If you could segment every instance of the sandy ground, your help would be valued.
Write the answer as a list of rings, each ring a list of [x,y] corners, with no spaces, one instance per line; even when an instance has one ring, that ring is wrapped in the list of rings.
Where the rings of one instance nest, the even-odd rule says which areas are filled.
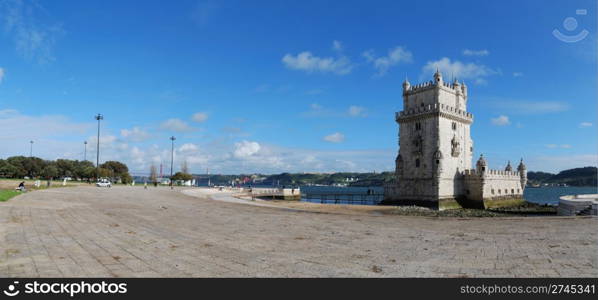
[[[547,276],[598,276],[598,218],[461,218],[429,218],[374,214],[364,208],[335,208],[331,211],[311,211],[305,207],[284,208],[252,205],[222,200],[226,195],[210,195],[200,192],[183,193],[178,189],[117,186],[109,189],[84,186],[29,192],[0,204],[0,277],[74,277],[89,276],[112,277],[440,277],[483,276],[516,277]],[[297,207],[311,204],[296,203]]]

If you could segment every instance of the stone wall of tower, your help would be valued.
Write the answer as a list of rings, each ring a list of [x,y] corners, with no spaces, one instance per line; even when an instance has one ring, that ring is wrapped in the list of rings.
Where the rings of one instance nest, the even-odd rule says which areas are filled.
[[[525,187],[521,185],[521,172],[494,170],[487,170],[482,173],[475,170],[465,170],[463,178],[465,198],[472,207],[488,208],[493,207],[508,206],[514,203],[519,203],[523,201],[523,194]]]
[[[471,168],[472,158],[473,143],[470,136],[470,121],[457,118],[452,118],[440,115],[439,119],[438,132],[440,148],[442,154],[442,158],[440,162],[442,169],[439,180],[439,198],[455,198],[463,195],[462,177],[461,174],[463,171]]]
[[[433,152],[436,146],[435,142],[437,134],[437,118],[431,115],[426,115],[421,117],[416,117],[400,125],[399,130],[400,139],[399,144],[399,154],[402,159],[402,165],[397,175],[398,189],[399,193],[397,197],[403,199],[419,199],[429,201],[434,201],[438,194],[432,159]]]

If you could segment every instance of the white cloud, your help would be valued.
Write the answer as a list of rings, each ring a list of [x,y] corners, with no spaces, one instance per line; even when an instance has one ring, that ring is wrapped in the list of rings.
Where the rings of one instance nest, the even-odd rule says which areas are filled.
[[[510,125],[510,121],[508,116],[502,115],[499,116],[491,119],[491,121],[493,125],[502,126]]]
[[[365,112],[366,109],[364,107],[352,105],[352,106],[349,107],[348,112],[349,115],[354,117],[358,117],[362,116],[362,117],[366,115]]]
[[[572,146],[568,144],[547,144],[546,147],[549,148],[553,149],[556,148],[568,149],[572,148]]]
[[[522,77],[523,75],[523,73],[521,72],[513,72],[513,77]]]
[[[130,154],[131,162],[136,165],[144,165],[146,164],[145,155],[144,151],[141,150],[137,147],[132,147],[129,153]]]
[[[468,56],[485,56],[489,55],[489,51],[485,49],[479,50],[474,50],[467,49],[463,50],[463,55]]]
[[[92,123],[77,123],[70,121],[67,117],[60,115],[45,115],[39,116],[23,115],[18,110],[11,109],[0,110],[0,140],[12,139],[32,139],[41,138],[47,136],[68,136],[72,134],[82,133],[92,127]]]
[[[51,19],[40,3],[28,1],[4,1],[0,3],[0,19],[3,23],[5,32],[11,35],[17,52],[21,56],[28,60],[36,61],[41,64],[47,63],[55,60],[53,53],[54,46],[58,37],[64,33],[62,26],[55,22],[46,22]]]
[[[342,51],[344,49],[343,45],[340,41],[336,40],[333,41],[333,47],[332,45],[333,50],[338,51]]]
[[[347,57],[343,56],[336,58],[329,57],[323,58],[312,55],[312,53],[308,51],[304,51],[295,56],[291,54],[286,54],[282,59],[282,61],[287,68],[294,70],[301,70],[309,73],[316,72],[329,73],[327,72],[343,75],[349,74],[353,70],[353,65]]]
[[[197,144],[183,138],[177,139],[174,161],[175,173],[183,161],[188,161],[190,170],[195,173],[204,172],[208,166],[212,173],[234,174],[259,172],[268,174],[286,172],[314,172],[391,170],[393,166],[393,160],[397,149],[381,150],[319,150],[296,148],[288,148],[265,144],[257,141],[242,141],[233,143],[219,137],[208,140],[202,140],[205,144]],[[29,155],[29,140],[34,140],[33,155],[48,159],[64,158],[71,159],[83,159],[84,140],[88,141],[86,158],[95,162],[96,154],[96,123],[92,121],[85,123],[74,123],[61,116],[24,116],[13,110],[0,110],[0,140],[3,145],[0,150],[0,158],[16,155]],[[169,173],[171,146],[169,140],[146,146],[129,144],[120,134],[114,135],[106,125],[102,122],[100,161],[115,160],[125,162],[133,175],[148,176],[149,169],[152,164],[157,167],[164,166],[164,173]]]
[[[259,143],[251,141],[247,141],[245,140],[234,144],[236,145],[233,154],[236,158],[247,158],[252,156],[256,154],[260,151],[261,148]]]
[[[194,130],[194,128],[190,126],[185,122],[181,120],[176,118],[172,118],[165,121],[161,123],[160,128],[161,128],[165,130],[169,130],[177,132],[186,132]]]
[[[592,123],[588,122],[583,122],[579,124],[579,127],[583,128],[590,127],[593,125]]]
[[[489,104],[494,107],[499,109],[506,110],[510,113],[521,114],[538,114],[553,113],[565,111],[569,109],[569,105],[567,103],[559,101],[533,101],[521,100],[499,99],[494,99],[489,101]]]
[[[345,136],[341,133],[337,132],[332,134],[331,134],[324,137],[323,140],[328,142],[335,143],[339,143],[344,141],[345,140]]]
[[[0,68],[0,84],[3,80],[5,75],[5,70],[2,68]]]
[[[310,108],[313,110],[322,110],[323,107],[320,104],[316,103],[312,103],[311,105],[310,103]]]
[[[134,127],[131,129],[122,129],[120,132],[122,137],[128,140],[135,142],[139,142],[144,141],[150,138],[151,136],[149,133],[143,130],[138,127]]]
[[[413,58],[412,53],[402,46],[398,46],[388,51],[388,56],[377,57],[372,50],[365,51],[363,54],[367,61],[373,64],[374,67],[377,71],[377,75],[382,76],[386,74],[391,67],[396,65],[400,63],[408,63],[412,62]]]
[[[192,143],[186,143],[184,144],[178,148],[178,151],[181,152],[195,152],[199,150],[199,147],[196,145]]]
[[[451,62],[450,58],[444,57],[436,61],[428,61],[422,70],[422,77],[431,76],[437,69],[441,71],[444,76],[448,76],[455,77],[459,79],[474,79],[474,83],[479,84],[484,84],[487,82],[484,78],[492,75],[499,74],[499,72],[488,67],[487,66],[473,63],[465,63],[458,61]]]
[[[198,112],[194,114],[193,113],[192,120],[199,123],[205,122],[208,118],[208,114],[204,112]]]

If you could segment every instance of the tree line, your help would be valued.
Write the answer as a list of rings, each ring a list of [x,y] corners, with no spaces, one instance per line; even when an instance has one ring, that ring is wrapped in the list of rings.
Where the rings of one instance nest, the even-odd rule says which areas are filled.
[[[43,159],[36,157],[14,156],[6,159],[0,159],[0,177],[9,178],[22,178],[27,177],[31,178],[48,179],[64,178],[68,177],[77,180],[88,180],[95,179],[98,174],[100,178],[110,178],[113,182],[131,183],[132,179],[126,164],[116,161],[108,161],[100,165],[98,170],[92,162],[66,159],[59,159],[52,161]]]

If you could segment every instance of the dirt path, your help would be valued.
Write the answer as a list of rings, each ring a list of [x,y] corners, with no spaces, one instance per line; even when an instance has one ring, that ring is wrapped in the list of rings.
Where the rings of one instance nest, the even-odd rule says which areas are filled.
[[[78,276],[221,277],[242,276],[259,277],[400,276],[516,276],[598,276],[598,218],[443,219],[363,214],[314,213],[282,208],[263,207],[211,200],[201,196],[194,197],[166,188],[119,187],[111,188],[79,187],[64,189],[51,189],[27,193],[0,204],[0,276],[17,277],[41,276],[73,277]]]

